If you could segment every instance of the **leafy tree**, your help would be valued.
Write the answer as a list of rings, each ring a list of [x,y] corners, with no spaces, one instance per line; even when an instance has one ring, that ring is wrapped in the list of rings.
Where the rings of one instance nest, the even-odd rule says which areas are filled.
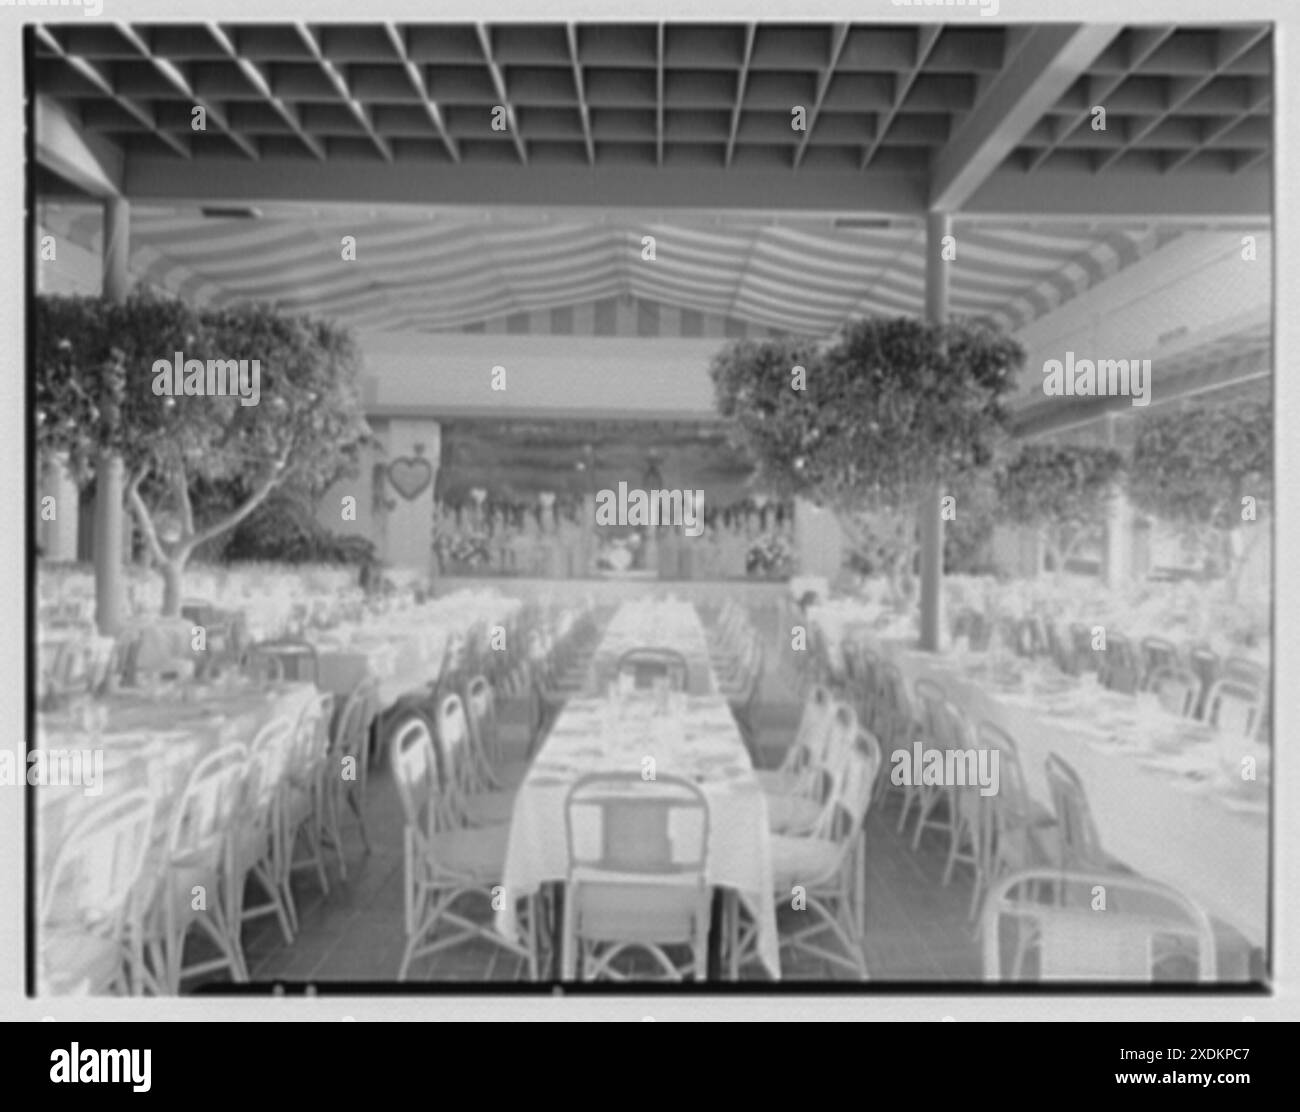
[[[179,613],[184,567],[194,552],[244,521],[276,490],[292,483],[316,490],[355,471],[362,447],[370,441],[357,386],[358,357],[348,334],[333,325],[254,304],[200,312],[179,301],[140,291],[122,304],[96,297],[40,297],[37,302],[35,403],[38,454],[65,453],[75,473],[87,478],[101,452],[117,453],[124,461],[127,480],[126,499],[165,584],[163,614]],[[154,362],[171,359],[177,351],[186,359],[259,360],[260,398],[251,406],[235,396],[170,396],[154,393]],[[196,501],[198,491],[214,495]]]
[[[1125,469],[1123,457],[1112,449],[1092,445],[1028,443],[1007,463],[998,469],[996,480],[1000,516],[1014,523],[1038,530],[1054,571],[1061,570],[1080,543],[1104,523],[1108,502]]]
[[[1136,442],[1128,486],[1131,502],[1138,509],[1179,528],[1188,539],[1216,557],[1234,592],[1249,548],[1242,527],[1262,515],[1273,501],[1273,405],[1267,395],[1218,404],[1202,400],[1186,402],[1182,407],[1143,415]]]
[[[991,463],[1003,439],[1007,416],[1001,396],[1013,387],[1025,354],[1013,340],[981,323],[957,322],[936,326],[911,318],[857,320],[823,346],[786,339],[732,343],[715,357],[711,367],[717,406],[734,442],[754,463],[759,484],[783,496],[802,496],[835,512],[851,541],[900,588],[916,553],[916,512],[926,499],[957,489]],[[804,367],[802,390],[791,368]]]

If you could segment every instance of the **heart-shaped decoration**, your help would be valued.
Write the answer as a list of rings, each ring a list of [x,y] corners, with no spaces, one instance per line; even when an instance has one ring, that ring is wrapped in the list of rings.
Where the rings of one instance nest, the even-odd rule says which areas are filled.
[[[421,457],[404,457],[393,460],[387,471],[389,481],[399,494],[406,500],[414,500],[430,486],[433,480],[433,469],[428,459]]]

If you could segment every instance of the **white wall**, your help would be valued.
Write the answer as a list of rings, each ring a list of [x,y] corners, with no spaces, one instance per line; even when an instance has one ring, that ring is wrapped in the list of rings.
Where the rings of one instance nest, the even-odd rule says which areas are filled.
[[[463,333],[413,334],[373,333],[358,336],[368,378],[367,407],[383,412],[399,408],[424,415],[448,418],[477,416],[526,417],[588,416],[669,417],[707,419],[715,416],[708,362],[726,341],[715,338],[699,339],[467,334]],[[492,390],[494,366],[505,368],[505,390]]]

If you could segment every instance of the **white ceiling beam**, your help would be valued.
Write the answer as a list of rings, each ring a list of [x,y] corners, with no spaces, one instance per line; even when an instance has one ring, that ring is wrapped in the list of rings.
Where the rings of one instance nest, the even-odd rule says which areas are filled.
[[[880,114],[875,135],[864,149],[860,168],[865,171],[873,159],[895,117],[903,104],[912,86],[938,40],[942,28],[938,25],[931,24],[918,28],[917,49],[913,66],[907,71],[897,75],[894,98],[888,110]]]
[[[1121,25],[1100,24],[1047,24],[1035,27],[958,129],[934,158],[931,180],[930,207],[942,211],[959,211],[1029,132],[1120,32]]]
[[[753,51],[757,28],[756,24],[751,23],[746,26],[744,48],[742,64],[740,69],[725,155],[724,166],[730,167],[739,127],[749,68]]]
[[[260,154],[255,144],[235,130],[229,123],[220,107],[213,103],[197,96],[187,78],[170,59],[155,54],[147,43],[134,27],[126,24],[116,24],[115,29],[154,65],[155,70],[187,100],[197,107],[201,107],[207,115],[236,147],[252,160],[259,160]]]
[[[335,89],[339,97],[352,113],[386,162],[393,163],[393,155],[389,144],[376,131],[365,107],[352,94],[343,77],[330,60],[326,58],[319,44],[306,25],[299,22],[293,25],[324,75]]]
[[[44,24],[36,24],[35,32],[42,42],[65,62],[148,130],[152,135],[186,160],[192,157],[189,147],[174,136],[158,127],[155,117],[152,113],[129,97],[119,94],[114,88],[110,80],[94,65],[83,58],[65,51],[59,41]]]
[[[656,166],[663,167],[664,138],[664,62],[666,29],[661,21],[657,26],[656,53]]]
[[[34,144],[36,161],[88,194],[101,198],[121,195],[126,157],[121,150],[100,137],[86,132],[59,103],[44,95],[37,95],[34,107]]]
[[[433,100],[417,65],[410,58],[402,32],[393,22],[385,22],[383,26],[412,86],[420,97],[421,104],[442,143],[455,163],[461,162],[459,149],[447,130],[440,106]]]
[[[227,31],[216,23],[206,23],[205,27],[244,76],[288,126],[303,145],[319,160],[323,161],[327,157],[324,145],[304,129],[296,111],[274,94],[269,82],[255,63],[240,54]]]
[[[485,24],[478,23],[476,29],[481,49],[500,104],[505,111],[509,130],[521,163],[527,165],[528,159],[526,146],[520,131],[515,111],[510,101],[502,72],[495,59],[490,30]]]
[[[566,33],[581,121],[589,166],[595,166],[594,144],[590,120],[590,112],[586,98],[579,53],[577,26],[571,22],[566,25]],[[660,164],[662,161],[662,133],[660,128]]]
[[[815,125],[849,34],[850,24],[843,23],[833,26],[832,39],[827,68],[820,75],[816,96],[806,121],[806,131],[794,156],[794,168],[798,169],[805,154],[813,133]]]

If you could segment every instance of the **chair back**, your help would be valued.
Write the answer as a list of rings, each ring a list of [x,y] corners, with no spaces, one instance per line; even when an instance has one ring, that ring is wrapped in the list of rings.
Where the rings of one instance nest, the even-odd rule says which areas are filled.
[[[434,802],[437,796],[439,780],[436,756],[432,736],[423,718],[413,717],[395,732],[390,744],[391,764],[403,811],[407,830],[416,832],[423,837],[433,833],[434,817]]]
[[[310,642],[294,639],[281,639],[279,640],[262,642],[253,647],[258,653],[276,658],[280,666],[280,679],[290,682],[309,682],[315,684],[319,678],[319,662],[316,648]]]
[[[214,868],[219,861],[234,818],[240,811],[249,750],[242,744],[229,744],[210,754],[195,767],[171,817],[167,839],[168,862],[185,866]]]
[[[1227,659],[1224,663],[1221,678],[1245,685],[1258,687],[1261,691],[1267,686],[1268,678],[1268,672],[1265,666],[1247,658],[1234,656]]]
[[[1061,868],[1093,868],[1105,861],[1100,841],[1082,782],[1074,768],[1056,754],[1049,754],[1046,761],[1046,773],[1059,829],[1062,860]]]
[[[1106,648],[1102,654],[1102,661],[1099,675],[1102,686],[1115,691],[1131,694],[1137,693],[1141,685],[1142,675],[1141,663],[1129,639],[1123,634],[1106,632]]]
[[[1140,641],[1140,661],[1144,678],[1144,687],[1151,689],[1156,674],[1162,670],[1176,670],[1180,668],[1179,654],[1173,643],[1165,638],[1153,636],[1147,636]]]
[[[1254,737],[1261,724],[1263,701],[1260,689],[1252,685],[1229,679],[1221,679],[1211,689],[1206,700],[1205,720],[1220,732],[1233,737]]]
[[[682,691],[686,689],[688,672],[686,659],[681,653],[673,649],[647,646],[634,648],[623,653],[619,660],[617,669],[619,676],[631,676],[634,689],[649,689],[662,679],[672,691]]]
[[[584,776],[569,789],[565,805],[566,831],[571,879],[604,873],[622,876],[696,878],[703,884],[709,838],[709,810],[707,800],[699,786],[682,778],[664,776],[645,781],[638,772],[621,773],[595,773]]]
[[[1193,671],[1175,666],[1157,667],[1149,678],[1148,687],[1158,698],[1162,707],[1180,717],[1190,718],[1194,716],[1201,697],[1201,683]]]
[[[980,933],[984,949],[984,975],[987,980],[1096,981],[1151,981],[1159,979],[1215,980],[1216,943],[1209,917],[1197,904],[1172,888],[1128,874],[1081,871],[1064,872],[1043,868],[1013,873],[992,887],[985,901]],[[1104,891],[1105,909],[1096,906],[1098,889]],[[1195,961],[1195,973],[1189,977],[1183,971],[1189,961]]]
[[[140,789],[121,795],[91,809],[68,831],[55,855],[41,895],[39,916],[42,926],[68,922],[116,935],[129,909],[130,898],[142,871],[154,817],[154,801],[147,790]]]
[[[356,772],[359,777],[364,777],[369,730],[379,709],[378,682],[372,678],[365,678],[359,683],[349,695],[336,721],[330,749],[330,756],[339,762],[351,756],[357,763]]]

